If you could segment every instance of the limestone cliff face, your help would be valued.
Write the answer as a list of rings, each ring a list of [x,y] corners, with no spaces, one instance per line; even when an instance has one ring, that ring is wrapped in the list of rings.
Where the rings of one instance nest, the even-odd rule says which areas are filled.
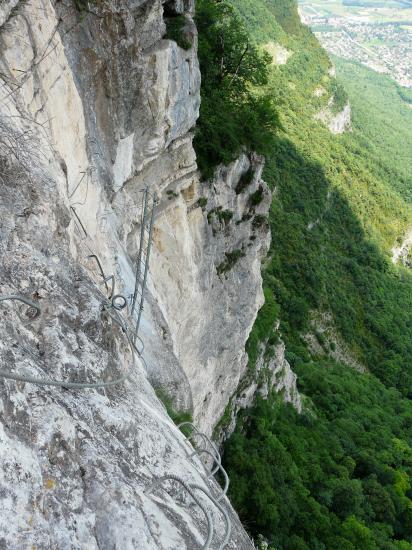
[[[205,540],[205,521],[199,508],[175,489],[149,496],[143,491],[157,477],[171,473],[206,487],[205,471],[199,460],[188,458],[188,446],[152,390],[155,383],[175,397],[176,406],[193,410],[195,423],[210,434],[246,368],[244,345],[262,301],[260,263],[270,241],[266,217],[270,195],[261,179],[262,159],[244,156],[218,172],[214,182],[200,182],[191,140],[201,100],[193,0],[107,0],[87,3],[6,0],[0,7],[0,296],[21,294],[39,303],[42,315],[34,319],[32,310],[17,302],[1,302],[0,370],[32,377],[94,382],[130,375],[124,384],[103,390],[73,390],[0,379],[0,548],[50,548],[195,549]],[[141,329],[146,366],[137,358],[117,322],[102,308],[106,289],[92,254],[97,255],[106,274],[115,276],[116,291],[128,297],[132,293],[138,240],[141,190],[144,185],[159,196],[146,305]],[[192,45],[187,51],[165,37],[167,18],[184,16],[182,32]],[[233,530],[228,548],[239,549],[253,547],[227,500],[223,503],[232,519]],[[205,499],[215,524],[214,547],[223,538],[224,522],[216,508]]]
[[[411,268],[412,263],[411,262],[412,236],[412,229],[410,229],[403,238],[399,238],[396,244],[392,249],[392,260],[394,264],[401,263],[407,267]]]
[[[347,131],[351,131],[351,108],[349,102],[346,104],[342,110],[336,113],[333,112],[333,96],[329,102],[327,107],[326,107],[316,114],[315,118],[319,120],[328,127],[331,133],[336,135],[341,134]]]
[[[169,189],[170,200],[158,217],[154,238],[155,245],[152,266],[153,287],[171,335],[173,351],[187,378],[196,422],[206,432],[210,434],[222,415],[230,397],[235,390],[246,369],[245,344],[258,310],[264,304],[260,271],[261,258],[267,253],[270,239],[267,215],[270,202],[270,193],[261,178],[263,159],[243,155],[229,167],[221,168],[212,183],[200,183],[196,176],[188,188],[180,181]],[[162,380],[167,373],[162,367],[152,374]]]

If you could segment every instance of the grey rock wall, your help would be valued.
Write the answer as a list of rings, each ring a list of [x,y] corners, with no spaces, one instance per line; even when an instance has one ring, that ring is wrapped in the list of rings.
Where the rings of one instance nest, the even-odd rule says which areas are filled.
[[[349,101],[340,112],[336,113],[332,112],[333,101],[333,97],[329,103],[327,107],[326,107],[316,114],[315,118],[319,120],[328,127],[332,134],[338,135],[351,130],[351,109]]]
[[[0,9],[0,295],[22,294],[39,303],[42,313],[37,319],[19,302],[0,302],[0,367],[11,374],[67,381],[109,381],[130,372],[127,382],[109,389],[76,391],[63,387],[44,387],[20,381],[0,379],[0,548],[195,549],[205,540],[206,526],[199,508],[172,485],[150,496],[143,491],[157,477],[169,473],[206,487],[206,472],[199,460],[189,458],[190,447],[170,420],[154,392],[151,382],[171,390],[179,407],[193,409],[196,423],[210,433],[245,368],[244,344],[262,301],[260,263],[270,241],[267,226],[253,221],[266,214],[270,196],[260,176],[261,160],[243,156],[229,168],[221,168],[214,183],[204,184],[199,178],[191,139],[200,104],[200,81],[192,1],[128,0],[92,2],[81,13],[71,1],[30,0],[26,2],[2,2]],[[117,291],[129,296],[133,290],[141,189],[145,185],[160,198],[142,330],[145,364],[134,356],[123,331],[102,308],[106,291],[91,253],[99,257],[105,273],[115,275]],[[185,31],[192,41],[192,48],[184,50],[165,38],[164,7],[169,14],[185,14]],[[253,547],[228,501],[223,502],[232,519],[233,531],[228,548],[239,549]],[[205,500],[216,527],[212,548],[217,548],[225,530],[218,509]],[[236,194],[236,186],[252,161],[255,176],[246,191]],[[233,250],[243,251],[229,270],[218,272]],[[262,201],[251,209],[250,195],[262,188]],[[218,207],[233,212],[229,223],[219,220]],[[199,206],[200,197],[208,198],[206,208]]]
[[[245,372],[247,364],[245,344],[259,309],[263,304],[262,280],[260,272],[261,262],[268,250],[270,238],[267,216],[270,203],[270,193],[261,178],[264,159],[242,155],[236,162],[219,170],[213,182],[200,183],[196,177],[189,188],[179,183],[169,189],[172,198],[159,215],[155,230],[152,269],[154,291],[170,330],[174,352],[188,380],[195,418],[201,429],[210,434],[222,415],[229,399]],[[240,193],[238,185],[248,175],[252,179]],[[161,379],[166,369],[152,373]],[[253,198],[260,201],[254,206]]]

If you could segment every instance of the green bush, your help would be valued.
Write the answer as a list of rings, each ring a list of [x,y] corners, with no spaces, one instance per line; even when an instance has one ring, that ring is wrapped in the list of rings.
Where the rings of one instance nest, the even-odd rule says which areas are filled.
[[[189,50],[192,46],[191,42],[188,39],[185,34],[186,19],[184,15],[176,15],[178,16],[168,17],[165,18],[166,28],[166,35],[163,37],[166,39],[172,40],[177,43],[177,45],[185,50]]]
[[[174,198],[176,198],[180,195],[179,194],[172,190],[168,190],[166,191],[167,197],[170,201],[171,200]]]
[[[315,335],[318,342],[323,348],[325,348],[327,342],[325,336],[322,332],[318,331],[315,331]]]
[[[202,208],[203,211],[206,206],[208,201],[209,200],[205,197],[200,197],[196,203],[198,207]]]
[[[274,325],[279,317],[280,310],[272,291],[269,287],[264,287],[264,295],[265,301],[263,306],[259,311],[255,322],[246,344],[246,350],[248,354],[249,362],[249,369],[253,370],[259,355],[259,347],[260,343],[265,344],[274,334]]]
[[[227,209],[225,210],[220,206],[210,210],[207,215],[207,219],[210,224],[212,223],[214,219],[216,219],[221,223],[225,225],[227,225],[233,217],[233,212]]]
[[[249,196],[248,202],[251,207],[253,207],[257,206],[262,202],[264,193],[263,191],[263,187],[261,185],[256,191]]]
[[[241,258],[245,256],[245,253],[240,249],[236,249],[232,251],[225,253],[226,260],[219,264],[216,269],[219,276],[226,273],[231,270],[234,266]]]
[[[252,227],[254,230],[259,228],[263,226],[268,224],[268,218],[265,216],[260,214],[256,214],[253,219],[252,223]]]
[[[74,0],[75,5],[77,10],[80,12],[85,11],[88,7],[88,0]]]
[[[242,193],[245,189],[253,180],[254,172],[252,166],[250,166],[248,170],[241,176],[237,185],[235,189],[236,194],[238,194]]]
[[[348,102],[348,95],[346,91],[344,86],[338,81],[334,80],[332,86],[333,101],[332,108],[332,112],[336,114],[342,111]]]
[[[81,14],[80,16],[81,20],[86,12],[93,13],[95,12],[91,11],[91,7],[96,6],[96,0],[74,0],[74,3],[77,10]]]
[[[405,88],[399,85],[397,85],[397,89],[398,93],[402,100],[409,104],[412,104],[412,90],[408,88]]]
[[[155,390],[156,395],[166,408],[167,413],[174,423],[177,425],[184,422],[193,422],[192,414],[188,411],[180,411],[175,409],[172,397],[163,389],[158,386]],[[182,430],[183,433],[188,436],[191,430],[187,427],[183,427]]]

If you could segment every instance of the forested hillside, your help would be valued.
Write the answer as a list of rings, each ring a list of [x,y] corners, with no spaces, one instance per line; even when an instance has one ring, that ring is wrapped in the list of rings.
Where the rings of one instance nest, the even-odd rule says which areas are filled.
[[[305,404],[301,416],[274,394],[266,401],[258,399],[254,407],[240,416],[236,431],[226,444],[225,461],[231,480],[231,497],[245,525],[257,541],[260,534],[276,549],[412,549],[412,313],[412,277],[409,269],[391,264],[391,249],[400,242],[412,224],[411,181],[407,161],[410,133],[398,112],[391,114],[391,100],[381,106],[382,97],[377,91],[372,106],[362,96],[361,78],[351,83],[345,66],[337,66],[345,87],[333,75],[331,62],[311,32],[300,24],[295,0],[239,0],[233,1],[198,0],[197,23],[200,34],[199,53],[203,77],[201,114],[196,143],[201,168],[206,178],[218,162],[231,160],[244,147],[266,154],[265,179],[274,192],[270,218],[272,245],[263,273],[266,300],[248,342],[249,371],[252,375],[260,346],[265,345],[267,357],[280,336],[286,343],[287,357],[296,373]],[[346,104],[348,94],[353,106],[353,131],[336,137],[315,116],[325,107],[337,114]],[[342,339],[362,373],[331,359],[334,343],[317,330],[316,319],[330,318],[338,339]],[[317,339],[317,354],[308,345],[308,333]],[[274,62],[280,45],[284,57],[281,65]],[[406,104],[409,99],[387,88]],[[406,160],[397,162],[393,151]],[[276,320],[280,319],[280,329],[275,331]]]
[[[353,110],[353,126],[356,134],[348,136],[348,140],[357,139],[367,150],[377,167],[382,169],[385,178],[396,191],[409,202],[412,202],[412,175],[411,171],[412,159],[412,90],[401,87],[389,77],[375,72],[363,66],[356,62],[352,62],[333,57],[333,61],[336,67],[339,80],[343,83],[351,98],[351,103]]]

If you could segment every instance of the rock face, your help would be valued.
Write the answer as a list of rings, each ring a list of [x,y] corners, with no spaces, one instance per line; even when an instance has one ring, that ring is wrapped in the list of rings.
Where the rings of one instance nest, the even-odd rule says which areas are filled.
[[[340,112],[336,113],[332,112],[333,101],[333,97],[328,106],[316,114],[315,118],[319,120],[325,124],[329,129],[332,134],[338,135],[351,130],[351,109],[349,101]]]
[[[247,360],[244,347],[257,312],[263,303],[259,260],[267,253],[270,239],[266,216],[270,201],[270,194],[260,176],[263,165],[260,158],[243,156],[229,167],[221,169],[212,183],[201,183],[195,179],[189,188],[174,187],[172,193],[177,194],[164,209],[156,224],[152,268],[153,286],[164,316],[170,329],[174,352],[187,377],[193,404],[194,416],[201,429],[210,434],[222,415],[225,407],[246,369]],[[153,375],[162,379],[166,369],[160,369]],[[241,192],[242,182],[252,179]]]
[[[272,59],[272,65],[282,65],[286,64],[288,60],[294,53],[281,45],[281,44],[273,42],[268,42],[270,43],[265,44],[265,50],[271,55]]]
[[[367,371],[366,367],[361,363],[350,348],[341,337],[334,323],[332,313],[325,311],[315,311],[311,311],[310,320],[310,326],[311,330],[302,336],[303,340],[307,343],[309,349],[313,355],[322,357],[327,356],[331,357],[336,361],[346,365],[351,368],[363,373]]]
[[[216,435],[219,440],[223,441],[229,438],[234,431],[236,427],[237,414],[242,410],[250,408],[253,404],[257,394],[261,395],[265,400],[267,398],[270,390],[273,389],[280,394],[285,402],[290,404],[301,414],[303,405],[302,398],[297,387],[297,376],[293,371],[285,356],[285,344],[279,337],[279,343],[275,346],[270,358],[265,358],[265,347],[261,346],[260,354],[255,367],[255,373],[251,376],[246,375],[241,381],[234,394],[231,396],[225,416],[225,422],[221,422],[216,431]]]
[[[411,268],[411,259],[412,237],[412,229],[407,232],[407,233],[404,237],[397,242],[397,246],[392,247],[392,260],[395,265],[400,262],[407,267]]]
[[[246,368],[244,346],[262,300],[260,262],[270,243],[266,218],[270,196],[261,178],[262,158],[242,156],[230,166],[219,170],[213,183],[200,182],[191,138],[200,105],[200,79],[192,0],[125,0],[82,3],[8,0],[0,5],[0,296],[21,294],[41,305],[41,315],[36,319],[32,309],[16,301],[0,302],[0,369],[19,376],[76,382],[107,382],[129,374],[125,383],[104,389],[78,390],[0,379],[0,548],[195,549],[206,539],[206,522],[199,507],[174,484],[154,491],[153,497],[143,491],[158,477],[170,473],[207,488],[205,469],[197,458],[189,458],[190,448],[156,396],[152,385],[162,386],[174,399],[175,407],[193,410],[195,423],[210,434]],[[140,335],[144,343],[144,364],[134,352],[114,312],[103,308],[108,295],[95,258],[96,254],[106,275],[114,275],[116,292],[128,297],[133,293],[142,186],[159,196],[145,309]],[[165,37],[164,15],[185,17],[184,34],[193,46],[186,51]],[[233,522],[229,549],[253,548],[227,500],[223,503]],[[204,503],[214,520],[213,549],[224,538],[224,519],[216,508],[205,496]]]

